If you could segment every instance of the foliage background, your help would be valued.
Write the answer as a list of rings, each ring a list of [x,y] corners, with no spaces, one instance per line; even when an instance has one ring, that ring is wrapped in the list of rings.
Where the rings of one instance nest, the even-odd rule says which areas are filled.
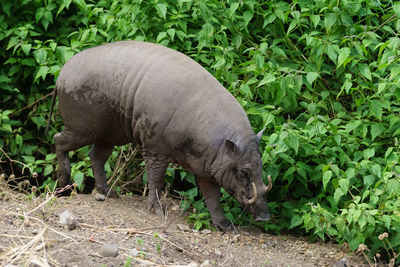
[[[56,115],[48,135],[43,135],[51,100],[49,96],[61,67],[74,54],[86,48],[113,41],[131,39],[155,42],[185,53],[208,69],[237,99],[246,111],[255,130],[267,128],[261,143],[265,175],[271,174],[275,185],[269,196],[269,207],[273,216],[271,222],[259,225],[269,231],[279,232],[289,230],[325,240],[333,239],[341,243],[346,242],[353,251],[362,243],[368,245],[371,257],[378,251],[388,259],[394,257],[386,241],[399,253],[400,247],[400,168],[399,164],[400,104],[400,67],[399,58],[400,4],[392,1],[347,1],[309,0],[279,1],[153,0],[147,1],[107,0],[2,0],[0,13],[0,124],[1,170],[9,176],[14,173],[20,176],[37,172],[43,185],[52,184],[56,166],[51,137],[62,128],[62,120]],[[189,218],[198,229],[209,222],[209,217],[202,201],[197,198],[198,190],[194,187],[181,193],[197,210]],[[87,152],[89,147],[70,154],[75,162],[72,168],[74,180],[81,186],[85,176],[92,176]],[[253,222],[247,215],[241,213],[237,203],[223,192],[223,205],[227,216],[239,224]],[[106,167],[108,176],[122,154],[134,149],[126,147],[115,150]],[[171,180],[175,175],[193,184],[193,177],[182,170],[170,168],[166,177]],[[389,234],[388,240],[377,239],[384,231]],[[135,160],[132,167],[140,169],[140,160]]]

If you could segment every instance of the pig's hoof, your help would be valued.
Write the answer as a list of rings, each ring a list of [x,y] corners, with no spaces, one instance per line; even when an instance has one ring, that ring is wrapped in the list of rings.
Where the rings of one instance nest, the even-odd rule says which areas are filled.
[[[162,208],[160,207],[156,207],[154,210],[156,215],[160,217],[164,216],[164,212]]]
[[[152,203],[148,203],[148,209],[150,212],[154,212],[157,216],[161,217],[165,215],[165,213],[162,207],[158,204],[156,205]]]
[[[109,190],[108,192],[107,190],[106,196],[109,198],[115,198],[113,199],[118,198],[118,194],[114,191],[113,190]]]
[[[234,229],[231,222],[227,220],[225,220],[220,222],[215,226],[219,229],[218,230],[225,232],[230,232],[234,231]]]
[[[99,188],[98,186],[97,191],[100,193],[104,195],[109,198],[118,198],[118,194],[114,191],[109,188],[110,187],[104,188]]]

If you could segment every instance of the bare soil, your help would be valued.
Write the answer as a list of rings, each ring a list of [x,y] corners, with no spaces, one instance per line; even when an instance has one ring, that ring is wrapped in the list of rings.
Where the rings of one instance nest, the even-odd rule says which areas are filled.
[[[179,209],[179,202],[167,198],[168,213],[164,218],[160,218],[146,210],[146,197],[134,196],[121,196],[117,199],[107,199],[103,202],[95,201],[94,195],[74,194],[70,197],[58,198],[51,195],[30,199],[25,195],[9,191],[2,188],[0,192],[0,266],[181,266],[363,266],[363,260],[350,252],[346,247],[331,243],[310,243],[304,238],[271,235],[253,227],[239,227],[238,233],[225,233],[214,231],[210,233],[188,229],[179,229],[178,224],[185,224],[185,212]],[[72,213],[80,223],[75,230],[69,230],[59,222],[59,214],[67,210]],[[112,243],[117,245],[119,249],[117,257],[104,257],[100,255],[101,246]],[[346,264],[338,265],[337,261],[346,258]]]

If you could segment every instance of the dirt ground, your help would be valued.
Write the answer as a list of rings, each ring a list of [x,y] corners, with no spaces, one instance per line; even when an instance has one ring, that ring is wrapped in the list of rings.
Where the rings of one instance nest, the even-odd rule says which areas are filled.
[[[179,201],[167,199],[169,208],[165,218],[160,218],[146,210],[146,197],[134,196],[121,196],[117,199],[107,199],[103,202],[96,201],[93,195],[75,194],[69,197],[59,198],[51,196],[29,199],[26,195],[4,190],[0,190],[0,266],[286,266],[363,266],[362,258],[349,254],[349,250],[336,244],[328,243],[309,243],[304,239],[291,236],[277,236],[262,232],[256,227],[240,227],[237,233],[223,233],[215,231],[194,231],[190,228],[185,229],[185,213],[179,208]],[[71,230],[61,224],[59,215],[65,211],[69,211],[79,223],[75,229]],[[118,255],[114,257],[101,257],[103,244],[115,244],[118,248]],[[345,263],[337,262],[346,257]]]

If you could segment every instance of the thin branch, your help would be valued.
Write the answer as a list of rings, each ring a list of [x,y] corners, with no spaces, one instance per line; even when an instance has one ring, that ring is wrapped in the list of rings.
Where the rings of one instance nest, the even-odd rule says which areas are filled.
[[[54,91],[40,98],[28,105],[22,108],[21,109],[10,114],[9,117],[13,116],[13,115],[22,111],[31,107],[37,103],[41,101],[54,94]]]

